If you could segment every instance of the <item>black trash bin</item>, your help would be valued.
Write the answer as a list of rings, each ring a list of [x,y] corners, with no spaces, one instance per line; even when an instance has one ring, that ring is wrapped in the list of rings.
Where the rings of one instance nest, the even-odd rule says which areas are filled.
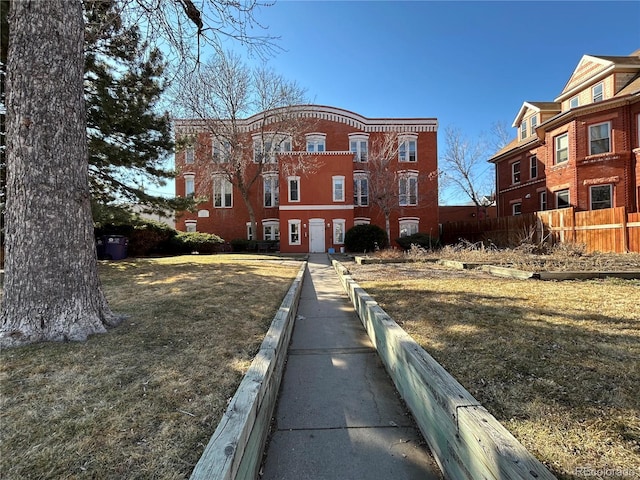
[[[108,235],[100,237],[98,244],[98,252],[102,253],[104,259],[111,260],[120,260],[127,257],[127,250],[128,240],[126,237],[119,235]],[[100,241],[102,242],[102,246],[100,246]]]

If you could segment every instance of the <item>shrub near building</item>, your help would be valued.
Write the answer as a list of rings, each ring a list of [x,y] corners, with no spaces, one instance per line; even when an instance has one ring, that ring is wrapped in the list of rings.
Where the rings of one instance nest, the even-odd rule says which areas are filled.
[[[367,224],[363,225],[357,225],[353,227],[346,232],[344,241],[347,251],[352,252],[371,252],[380,249],[386,248],[388,244],[388,240],[386,232],[377,225]]]

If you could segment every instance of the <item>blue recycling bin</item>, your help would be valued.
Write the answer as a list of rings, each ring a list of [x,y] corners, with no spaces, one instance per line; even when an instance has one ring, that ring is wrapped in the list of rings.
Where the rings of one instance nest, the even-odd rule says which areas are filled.
[[[128,240],[126,237],[119,235],[105,235],[100,238],[98,242],[98,254],[102,253],[102,258],[109,260],[119,260],[127,258],[127,252]]]

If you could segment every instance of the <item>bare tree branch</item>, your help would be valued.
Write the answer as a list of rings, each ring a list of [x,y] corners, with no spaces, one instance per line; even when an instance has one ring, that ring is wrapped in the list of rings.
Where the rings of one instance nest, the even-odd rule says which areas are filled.
[[[283,172],[286,176],[297,172],[309,173],[318,165],[306,154],[296,154],[295,149],[303,145],[303,133],[309,130],[310,121],[300,116],[298,107],[305,102],[304,90],[295,83],[287,81],[284,77],[264,67],[249,69],[235,53],[219,55],[202,65],[200,69],[186,76],[179,88],[178,102],[185,117],[198,120],[199,128],[210,136],[211,148],[205,151],[200,145],[196,161],[196,171],[208,171],[213,175],[199,175],[198,189],[205,192],[212,191],[213,176],[221,176],[238,189],[248,210],[253,231],[257,232],[253,191],[265,174]]]

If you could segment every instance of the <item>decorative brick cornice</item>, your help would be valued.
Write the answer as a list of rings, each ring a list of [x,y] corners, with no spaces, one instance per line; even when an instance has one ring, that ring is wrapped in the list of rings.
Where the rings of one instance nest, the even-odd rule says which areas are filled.
[[[423,132],[437,132],[439,122],[434,118],[367,118],[353,112],[334,107],[315,105],[301,105],[288,108],[276,109],[259,113],[245,119],[236,120],[236,126],[240,132],[249,132],[259,130],[263,125],[277,122],[286,117],[307,118],[332,121],[349,125],[367,133],[376,132],[418,133]],[[176,134],[181,135],[193,134],[204,131],[209,121],[205,119],[175,119],[173,123]],[[225,123],[225,120],[214,120],[212,121]]]

